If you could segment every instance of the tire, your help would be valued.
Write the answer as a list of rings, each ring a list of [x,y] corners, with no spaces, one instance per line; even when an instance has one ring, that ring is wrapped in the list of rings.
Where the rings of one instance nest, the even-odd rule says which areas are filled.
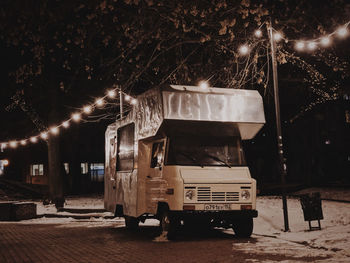
[[[124,216],[125,220],[125,225],[127,229],[132,230],[137,230],[139,226],[139,220],[137,218],[128,216]]]
[[[177,232],[180,222],[176,218],[171,216],[169,213],[169,211],[163,211],[160,216],[160,229],[162,234],[165,234],[165,232],[168,239],[169,240],[174,240],[176,237]]]
[[[247,219],[238,220],[233,222],[233,229],[235,233],[236,236],[242,238],[249,238],[251,235],[253,231],[253,218],[245,218]]]

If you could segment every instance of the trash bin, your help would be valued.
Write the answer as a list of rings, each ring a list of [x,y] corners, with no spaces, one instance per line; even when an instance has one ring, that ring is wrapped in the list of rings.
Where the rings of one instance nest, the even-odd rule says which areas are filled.
[[[309,222],[309,226],[310,230],[319,229],[321,229],[320,219],[321,220],[323,219],[323,215],[321,202],[320,193],[318,192],[313,192],[315,193],[303,194],[305,195],[300,195],[300,200],[304,216],[304,220]],[[315,220],[319,221],[318,222],[318,227],[312,227],[310,222]]]

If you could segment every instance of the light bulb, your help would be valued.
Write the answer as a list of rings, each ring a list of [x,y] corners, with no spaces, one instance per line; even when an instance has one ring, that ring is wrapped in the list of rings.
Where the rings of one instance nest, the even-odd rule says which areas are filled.
[[[131,97],[129,95],[125,95],[125,99],[126,101],[130,101]]]
[[[137,103],[137,99],[133,98],[131,101],[131,103],[132,105],[136,105]]]
[[[117,95],[116,94],[115,90],[111,90],[109,91],[108,92],[108,97],[113,98]]]
[[[105,103],[104,102],[102,98],[98,98],[100,99],[97,99],[95,103],[96,103],[97,106],[101,106]]]
[[[89,106],[85,106],[83,109],[84,113],[88,114],[91,113],[92,109],[92,107],[88,105]]]
[[[346,27],[341,27],[343,28],[339,28],[337,31],[337,34],[341,37],[345,37],[347,35],[348,31]]]
[[[262,36],[262,32],[259,28],[258,30],[256,30],[254,34],[255,34],[256,37],[261,37]]]
[[[283,38],[282,37],[281,33],[278,32],[274,34],[274,39],[275,41],[279,41]]]
[[[62,124],[62,125],[64,128],[68,128],[69,126],[69,121],[64,121]]]
[[[199,87],[202,89],[206,89],[210,86],[209,85],[207,81],[202,81],[199,83]]]
[[[23,146],[27,144],[27,141],[25,140],[21,140],[20,142],[21,146],[22,144]]]
[[[249,47],[246,45],[242,45],[239,49],[240,54],[245,55],[249,53]]]
[[[59,131],[58,127],[52,127],[50,130],[51,133],[55,135],[59,133]]]
[[[15,148],[17,147],[18,142],[16,141],[12,141],[9,143],[10,147]]]
[[[328,37],[323,37],[322,36],[321,41],[322,46],[328,46],[330,43],[330,38]]]
[[[317,46],[315,42],[309,42],[307,46],[309,50],[313,50],[316,49]]]
[[[79,113],[75,113],[72,115],[72,119],[77,122],[78,121],[81,119],[81,115]]]
[[[31,137],[30,140],[32,143],[36,143],[38,140],[38,138],[36,137]]]
[[[48,137],[48,136],[47,132],[42,132],[40,135],[42,139],[47,139]]]
[[[300,41],[296,43],[296,49],[299,50],[303,50],[305,46],[305,43],[301,41]]]

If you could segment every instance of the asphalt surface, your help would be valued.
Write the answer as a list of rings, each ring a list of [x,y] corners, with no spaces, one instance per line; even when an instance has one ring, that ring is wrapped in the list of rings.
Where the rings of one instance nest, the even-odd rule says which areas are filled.
[[[85,227],[82,221],[77,226],[69,222],[62,224],[29,224],[0,222],[0,262],[97,262],[144,262],[233,262],[258,262],[262,261],[277,262],[283,261],[302,262],[311,262],[325,258],[312,256],[305,257],[289,256],[273,253],[260,253],[251,249],[247,251],[235,250],[236,246],[247,245],[251,246],[258,242],[264,242],[264,237],[253,237],[249,239],[240,239],[234,236],[233,232],[216,229],[212,230],[194,229],[182,229],[176,241],[156,242],[160,230],[155,226],[143,226],[135,232],[130,232],[121,224],[101,226],[91,226],[87,220]]]

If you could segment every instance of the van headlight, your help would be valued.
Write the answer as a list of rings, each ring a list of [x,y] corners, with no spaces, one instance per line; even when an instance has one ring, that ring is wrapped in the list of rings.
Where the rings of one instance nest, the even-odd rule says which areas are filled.
[[[250,191],[248,190],[244,190],[241,192],[241,196],[242,200],[249,200],[250,198]]]
[[[195,190],[191,189],[190,190],[186,190],[185,194],[185,198],[188,200],[193,200],[195,196]]]

